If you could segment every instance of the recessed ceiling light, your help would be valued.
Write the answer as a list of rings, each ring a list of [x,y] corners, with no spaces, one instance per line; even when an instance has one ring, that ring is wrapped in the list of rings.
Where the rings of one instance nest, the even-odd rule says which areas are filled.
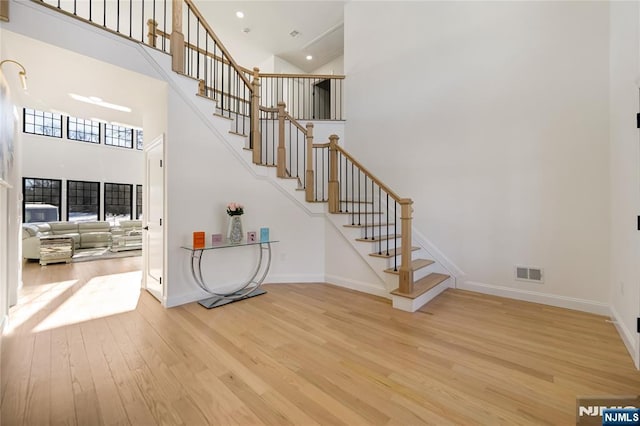
[[[242,11],[237,11],[236,14],[237,18],[241,18],[240,19],[244,18],[245,15],[244,14]]]
[[[294,30],[296,29],[292,30],[289,34],[292,38],[296,38],[300,33],[296,30]]]
[[[307,60],[309,61],[313,59],[313,56],[311,55],[307,55],[306,57],[306,61]]]

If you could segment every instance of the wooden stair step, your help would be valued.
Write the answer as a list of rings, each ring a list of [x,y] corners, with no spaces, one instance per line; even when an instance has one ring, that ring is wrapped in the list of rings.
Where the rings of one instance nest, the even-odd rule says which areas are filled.
[[[411,263],[410,268],[413,272],[431,265],[431,264],[436,263],[432,260],[424,259],[414,259]],[[384,272],[399,275],[399,271],[398,270],[394,270],[394,268],[389,268],[384,270]]]
[[[374,227],[378,227],[383,226],[381,227],[385,227],[388,225],[385,223],[368,223],[366,224],[351,224],[343,225],[344,227],[355,228],[365,228],[365,227],[369,228]],[[389,223],[388,226],[390,227],[395,226],[395,223]]]
[[[430,290],[450,277],[449,275],[437,273],[432,273],[417,281],[413,285],[413,291],[410,293],[401,293],[398,288],[391,292],[391,294],[399,296],[406,297],[411,299],[415,299]]]
[[[230,130],[229,133],[230,134],[239,136],[244,137],[248,137],[248,135],[241,133],[235,132]]]
[[[394,234],[390,235],[385,235],[375,236],[375,240],[374,237],[364,238],[357,238],[356,241],[361,242],[366,242],[373,243],[381,241],[385,241],[389,239],[393,239],[396,238],[400,239],[401,235],[397,234]]]
[[[386,250],[382,252],[382,254],[376,253],[378,252],[368,254],[373,257],[390,258],[401,254],[401,248],[395,248],[393,249],[389,249],[388,253],[388,255]],[[416,251],[420,249],[419,247],[411,247],[411,251]]]

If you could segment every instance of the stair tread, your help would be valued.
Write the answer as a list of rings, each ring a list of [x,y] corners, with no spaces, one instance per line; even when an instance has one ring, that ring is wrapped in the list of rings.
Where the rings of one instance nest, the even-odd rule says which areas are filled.
[[[391,294],[399,296],[406,297],[411,299],[415,299],[430,290],[450,277],[449,275],[437,273],[432,273],[421,279],[413,283],[413,291],[410,293],[401,293],[398,288],[392,291]]]
[[[393,239],[396,238],[400,239],[402,235],[396,234],[393,234],[389,235],[385,235],[375,236],[375,240],[371,237],[364,239],[366,238],[357,238],[356,241],[361,242],[365,242],[374,243],[380,241],[385,241],[389,239]]]
[[[388,255],[386,250],[381,253],[383,254],[378,254],[377,252],[373,253],[371,253],[368,255],[375,257],[390,258],[401,254],[401,250],[400,248],[394,249],[389,249],[388,251]],[[420,249],[419,247],[413,246],[415,247],[411,247],[411,251],[416,251]]]
[[[363,228],[368,227],[366,228],[373,227],[380,227],[378,226],[386,227],[387,223],[368,223],[366,224],[351,224],[343,225],[344,227],[357,228]],[[390,223],[388,224],[391,228],[391,226],[395,226],[395,223]]]
[[[235,135],[243,137],[247,137],[249,136],[245,134],[232,131],[229,131],[229,133]]]
[[[418,270],[426,267],[432,265],[430,264],[436,263],[432,260],[426,259],[415,259],[411,261],[410,269],[414,272]],[[399,275],[399,271],[398,270],[394,270],[394,268],[388,268],[383,271],[385,272],[393,274]]]

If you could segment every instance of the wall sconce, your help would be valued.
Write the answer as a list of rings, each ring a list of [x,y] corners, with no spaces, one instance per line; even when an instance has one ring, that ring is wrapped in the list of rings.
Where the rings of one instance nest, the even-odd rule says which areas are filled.
[[[19,71],[19,75],[21,83],[22,88],[26,91],[27,89],[27,85],[26,70],[23,65],[22,65],[18,62],[14,60],[2,60],[4,61],[0,61],[0,70],[2,66],[2,65],[6,63],[13,63],[20,67],[22,71]]]

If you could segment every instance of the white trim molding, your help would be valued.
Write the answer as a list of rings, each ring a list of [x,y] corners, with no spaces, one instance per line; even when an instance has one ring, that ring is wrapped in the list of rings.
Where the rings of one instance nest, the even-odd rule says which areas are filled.
[[[377,286],[370,284],[372,283],[358,281],[347,278],[340,277],[333,275],[326,275],[324,281],[329,284],[347,288],[365,293],[383,297],[387,299],[391,299],[391,296],[387,290],[381,286]]]
[[[624,322],[614,306],[610,306],[610,316],[614,325],[632,358],[636,368],[640,370],[640,348],[638,347],[639,343],[638,339],[634,339],[634,334],[626,326]]]
[[[609,306],[604,303],[588,300],[557,295],[530,291],[501,286],[470,281],[466,281],[458,284],[457,288],[487,294],[525,301],[576,310],[592,313],[605,316],[610,316],[610,311]]]

